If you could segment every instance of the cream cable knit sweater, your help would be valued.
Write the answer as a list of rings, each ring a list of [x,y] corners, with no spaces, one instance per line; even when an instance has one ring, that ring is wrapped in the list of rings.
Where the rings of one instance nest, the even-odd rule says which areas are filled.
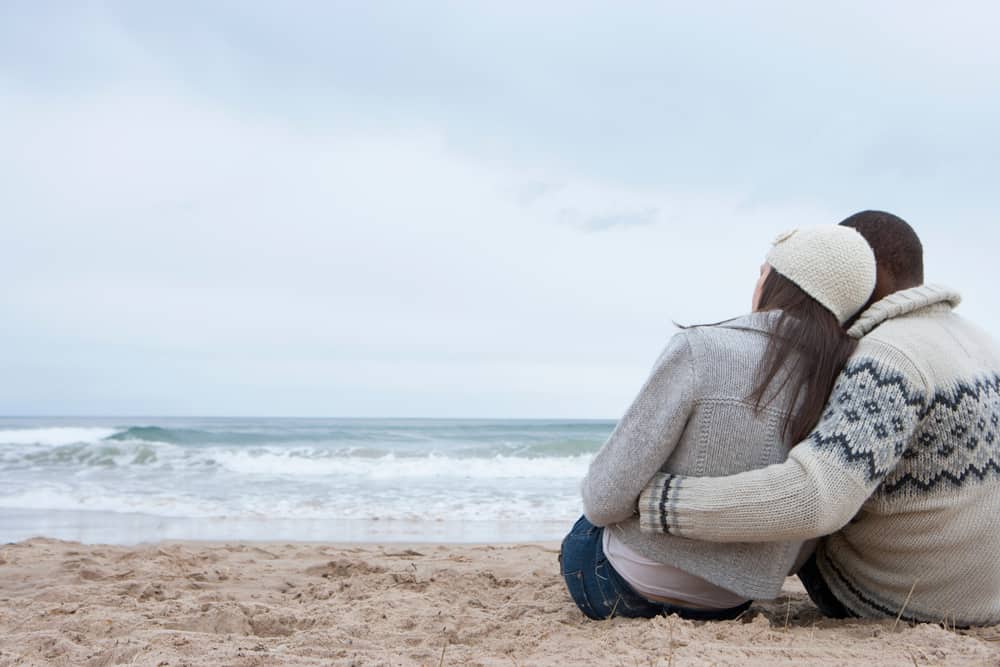
[[[836,596],[848,609],[862,617],[895,617],[898,613],[910,620],[977,625],[1000,624],[1000,355],[988,336],[951,311],[961,298],[954,292],[940,287],[923,286],[891,295],[866,311],[850,332],[864,338],[834,387],[826,412],[811,435],[793,449],[784,463],[726,477],[695,477],[658,474],[642,492],[639,502],[641,530],[707,541],[736,542],[806,539],[826,535],[817,549],[818,568]]]

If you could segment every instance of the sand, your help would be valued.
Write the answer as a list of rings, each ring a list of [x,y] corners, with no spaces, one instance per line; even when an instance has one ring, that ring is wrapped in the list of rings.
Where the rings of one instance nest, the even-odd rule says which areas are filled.
[[[837,621],[820,618],[796,580],[788,579],[781,599],[756,605],[742,618],[732,622],[694,623],[671,617],[592,622],[575,609],[558,576],[555,544],[494,546],[446,545],[356,545],[233,543],[166,543],[138,546],[93,546],[38,538],[0,547],[0,665],[151,665],[156,666],[251,665],[588,665],[659,666],[697,664],[818,665],[873,663],[884,665],[969,664],[1000,665],[1000,627],[958,631],[936,625],[896,625],[891,621]]]

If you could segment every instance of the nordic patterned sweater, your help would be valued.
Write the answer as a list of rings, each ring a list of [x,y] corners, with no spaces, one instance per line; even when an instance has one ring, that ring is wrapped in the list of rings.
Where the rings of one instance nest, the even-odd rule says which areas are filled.
[[[807,439],[793,448],[786,462],[723,478],[657,475],[639,496],[641,530],[709,541],[733,542],[806,539],[823,535],[816,552],[819,570],[838,600],[860,617],[902,617],[909,620],[976,625],[1000,624],[1000,355],[989,337],[953,312],[961,297],[941,287],[923,286],[891,294],[867,310],[850,331],[863,339],[837,381],[820,422]]]

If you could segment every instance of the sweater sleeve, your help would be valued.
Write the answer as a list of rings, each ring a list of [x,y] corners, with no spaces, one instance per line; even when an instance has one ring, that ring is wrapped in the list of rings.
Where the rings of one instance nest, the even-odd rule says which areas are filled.
[[[695,377],[693,357],[688,332],[680,332],[674,336],[658,360],[641,390],[606,442],[594,457],[582,485],[582,492],[585,516],[595,525],[604,526],[619,522],[635,514],[639,495],[643,488],[667,460],[682,434],[693,405]]]
[[[724,477],[700,478],[657,474],[644,489],[639,500],[640,526],[644,532],[662,532],[695,539],[722,542],[747,542],[810,539],[834,532],[848,523],[900,459],[920,425],[926,400],[925,381],[909,360],[893,348],[883,348],[872,356],[856,355],[839,376],[820,421],[807,439],[793,448],[785,462],[760,469]]]

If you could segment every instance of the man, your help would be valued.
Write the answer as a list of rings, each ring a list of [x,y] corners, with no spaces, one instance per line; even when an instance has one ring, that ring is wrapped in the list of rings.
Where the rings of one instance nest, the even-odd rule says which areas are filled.
[[[862,340],[835,384],[823,417],[808,438],[793,448],[784,463],[727,477],[696,478],[657,474],[639,499],[641,529],[718,542],[804,540],[826,535],[799,574],[815,603],[829,617],[887,617],[970,626],[1000,624],[1000,355],[988,336],[952,311],[961,299],[955,291],[923,284],[922,246],[911,226],[892,214],[866,210],[842,222],[861,233],[873,248],[879,269],[873,303],[855,322],[849,332]]]

